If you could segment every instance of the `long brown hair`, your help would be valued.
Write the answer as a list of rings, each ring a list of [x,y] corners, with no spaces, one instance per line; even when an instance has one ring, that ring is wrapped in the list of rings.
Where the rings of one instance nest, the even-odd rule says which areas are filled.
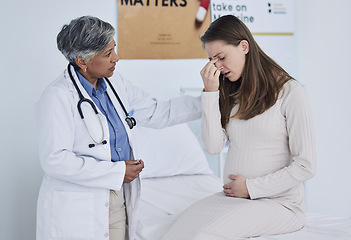
[[[233,15],[225,15],[213,21],[201,39],[203,43],[221,40],[231,45],[238,46],[242,40],[246,40],[249,44],[249,51],[246,55],[245,65],[240,79],[236,82],[232,82],[225,78],[221,74],[220,78],[224,78],[224,81],[220,80],[220,84],[219,88],[220,94],[219,100],[221,115],[222,126],[225,127],[231,117],[235,117],[239,119],[247,120],[261,114],[274,105],[284,84],[289,80],[294,79],[289,74],[272,59],[264,53],[254,39],[250,31],[242,21]],[[230,116],[232,109],[236,104],[240,104],[238,110],[233,116]]]

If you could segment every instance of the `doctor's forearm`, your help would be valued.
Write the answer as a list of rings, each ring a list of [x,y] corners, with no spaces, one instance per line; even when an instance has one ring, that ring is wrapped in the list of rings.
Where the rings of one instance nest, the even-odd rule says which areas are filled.
[[[108,189],[112,189],[119,190],[122,185],[126,167],[125,166],[124,162],[119,162],[99,161],[91,157],[77,157],[72,153],[67,151],[48,158],[44,161],[42,161],[42,166],[46,174],[61,180],[84,186]]]

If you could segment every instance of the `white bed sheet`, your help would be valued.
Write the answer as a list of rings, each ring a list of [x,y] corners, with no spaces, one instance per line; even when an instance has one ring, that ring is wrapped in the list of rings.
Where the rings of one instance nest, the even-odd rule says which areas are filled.
[[[303,229],[299,231],[292,233],[273,236],[264,236],[256,238],[252,238],[252,240],[351,240],[351,220],[349,219],[342,218],[311,213],[306,213],[306,223]]]
[[[222,190],[222,183],[215,175],[193,175],[189,176],[178,176],[142,179],[142,185],[140,211],[140,221],[138,226],[137,235],[140,240],[158,240],[170,226],[177,216],[186,208],[200,199],[206,197]],[[308,213],[305,227],[301,230],[297,232],[286,234],[271,236],[264,236],[251,239],[253,240],[351,240],[351,220],[347,219],[329,216],[324,216],[316,214]]]
[[[142,240],[156,240],[160,239],[163,233],[168,229],[170,225],[183,210],[200,199],[212,195],[213,193],[221,191],[223,185],[221,180],[212,174],[207,174],[205,175],[181,175],[168,177],[152,178],[142,179],[141,192],[140,214],[140,218],[137,235]]]

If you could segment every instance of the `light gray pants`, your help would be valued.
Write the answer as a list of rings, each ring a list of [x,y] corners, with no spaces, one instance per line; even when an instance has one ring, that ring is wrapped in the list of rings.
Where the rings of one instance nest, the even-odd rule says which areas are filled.
[[[111,190],[110,193],[109,219],[109,239],[112,240],[124,240],[125,238],[126,226],[126,213],[124,195],[123,190],[123,186],[120,191]]]

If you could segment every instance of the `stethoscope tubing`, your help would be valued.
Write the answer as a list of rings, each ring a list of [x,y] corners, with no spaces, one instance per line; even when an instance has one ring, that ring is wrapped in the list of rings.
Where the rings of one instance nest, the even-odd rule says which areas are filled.
[[[77,109],[89,135],[95,143],[96,144],[89,144],[89,148],[91,148],[98,144],[106,144],[107,142],[104,138],[104,136],[103,125],[99,116],[99,113],[93,101],[84,97],[77,84],[74,78],[70,68],[73,65],[69,63],[67,69],[71,80],[74,86],[77,91],[79,96],[79,100],[77,104]],[[81,106],[84,102],[88,103],[92,108],[99,119],[102,131],[102,137],[101,141],[96,141],[92,136],[89,131],[85,121],[83,112]],[[136,121],[133,117],[129,116],[129,115],[121,100],[112,84],[106,76],[105,79],[106,83],[107,82],[114,94],[119,103],[123,110],[126,116],[125,120],[130,129],[131,129],[136,125]]]

